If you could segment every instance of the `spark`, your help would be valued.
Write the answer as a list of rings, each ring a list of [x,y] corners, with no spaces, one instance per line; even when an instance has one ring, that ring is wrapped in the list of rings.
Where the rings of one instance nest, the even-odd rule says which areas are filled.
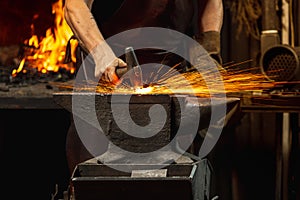
[[[261,91],[270,89],[279,84],[274,81],[270,81],[264,74],[257,72],[259,68],[255,67],[244,69],[239,69],[238,64],[233,64],[231,63],[223,69],[217,70],[213,69],[202,72],[195,70],[180,73],[176,68],[180,64],[176,64],[163,74],[159,74],[160,68],[155,72],[151,72],[147,80],[152,80],[146,83],[143,87],[137,89],[132,87],[127,82],[119,82],[118,84],[114,84],[107,82],[99,81],[99,83],[91,83],[89,84],[97,87],[89,87],[88,84],[82,87],[78,87],[78,90],[87,91],[91,91],[101,93],[149,94],[188,94],[192,93],[197,96],[204,97],[209,97],[220,94],[230,95],[231,94],[247,91]],[[251,61],[240,62],[239,65],[244,64]]]

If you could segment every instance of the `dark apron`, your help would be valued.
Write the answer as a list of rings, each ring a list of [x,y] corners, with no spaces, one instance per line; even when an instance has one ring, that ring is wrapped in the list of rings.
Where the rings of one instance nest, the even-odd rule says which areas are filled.
[[[194,27],[193,21],[195,12],[193,0],[112,0],[107,3],[100,0],[94,0],[91,11],[101,32],[105,39],[124,31],[142,27],[157,27],[168,28],[192,36]],[[166,51],[155,49],[148,49],[144,50],[137,50],[136,53],[140,64],[153,63],[158,63],[172,67],[181,62],[184,64],[177,66],[187,65],[183,58],[176,55],[171,56]],[[79,45],[77,56],[77,62],[76,64],[77,68],[81,66],[83,60],[87,54]],[[129,41],[136,38],[128,38]],[[124,56],[119,57],[124,60]]]
[[[195,12],[194,11],[193,0],[113,0],[107,5],[100,0],[95,0],[92,6],[92,13],[105,39],[106,38],[116,34],[130,29],[142,27],[158,27],[169,28],[183,33],[187,33],[191,31],[192,25],[192,19]]]

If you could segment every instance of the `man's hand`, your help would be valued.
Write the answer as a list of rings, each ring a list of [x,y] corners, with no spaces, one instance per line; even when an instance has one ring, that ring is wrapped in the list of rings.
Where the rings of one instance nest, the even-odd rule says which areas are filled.
[[[126,67],[127,65],[123,60],[115,56],[115,55],[110,48],[106,43],[101,44],[97,46],[97,47],[92,53],[95,63],[95,77],[104,81],[109,82],[116,83],[119,79],[119,78],[116,73],[116,68],[119,67]]]
[[[221,49],[220,36],[220,32],[216,31],[206,31],[208,32],[203,32],[196,36],[195,35],[195,39],[199,44],[203,45],[202,46],[208,53],[212,59],[216,64],[219,70],[224,71],[226,70],[222,67],[222,59],[220,51]]]
[[[119,67],[126,67],[127,65],[123,60],[119,58],[115,58],[112,63],[111,63],[103,70],[105,71],[101,73],[101,72],[103,69],[97,67],[97,64],[96,66],[96,70],[99,70],[99,76],[102,75],[101,78],[103,80],[107,82],[118,83],[116,82],[120,79],[119,78],[116,73],[116,68]]]
[[[195,36],[195,40],[200,44],[201,44],[206,51],[212,56],[212,58],[219,62],[219,64],[222,64],[222,60],[220,54],[221,45],[220,40],[220,32],[214,31],[206,31],[208,32],[203,32]]]

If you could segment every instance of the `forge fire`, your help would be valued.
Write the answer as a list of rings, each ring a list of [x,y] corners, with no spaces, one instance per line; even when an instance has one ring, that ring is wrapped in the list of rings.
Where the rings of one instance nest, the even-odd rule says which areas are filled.
[[[59,0],[52,4],[52,14],[54,18],[53,26],[49,27],[43,36],[39,36],[35,33],[37,32],[34,22],[30,25],[31,33],[31,37],[25,40],[20,46],[17,58],[15,58],[15,66],[8,66],[1,75],[2,82],[11,83],[24,84],[22,83],[29,84],[36,83],[42,81],[65,81],[73,79],[75,75],[75,61],[76,63],[75,51],[77,44],[76,40],[69,40],[73,34],[70,28],[67,24],[64,18],[63,5],[63,0]],[[68,62],[66,62],[66,49],[69,41],[70,48],[70,58]],[[40,16],[36,13],[33,17],[32,21],[37,20]]]

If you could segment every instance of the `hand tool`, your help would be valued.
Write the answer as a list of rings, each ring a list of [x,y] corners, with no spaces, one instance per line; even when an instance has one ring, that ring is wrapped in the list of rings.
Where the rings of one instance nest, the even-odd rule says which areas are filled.
[[[135,88],[144,86],[143,85],[143,83],[142,70],[140,66],[135,53],[133,47],[129,47],[125,48],[125,61],[127,64],[127,68],[123,68],[117,67],[116,70],[116,74],[121,78],[124,80],[125,79],[129,79],[131,86]]]

